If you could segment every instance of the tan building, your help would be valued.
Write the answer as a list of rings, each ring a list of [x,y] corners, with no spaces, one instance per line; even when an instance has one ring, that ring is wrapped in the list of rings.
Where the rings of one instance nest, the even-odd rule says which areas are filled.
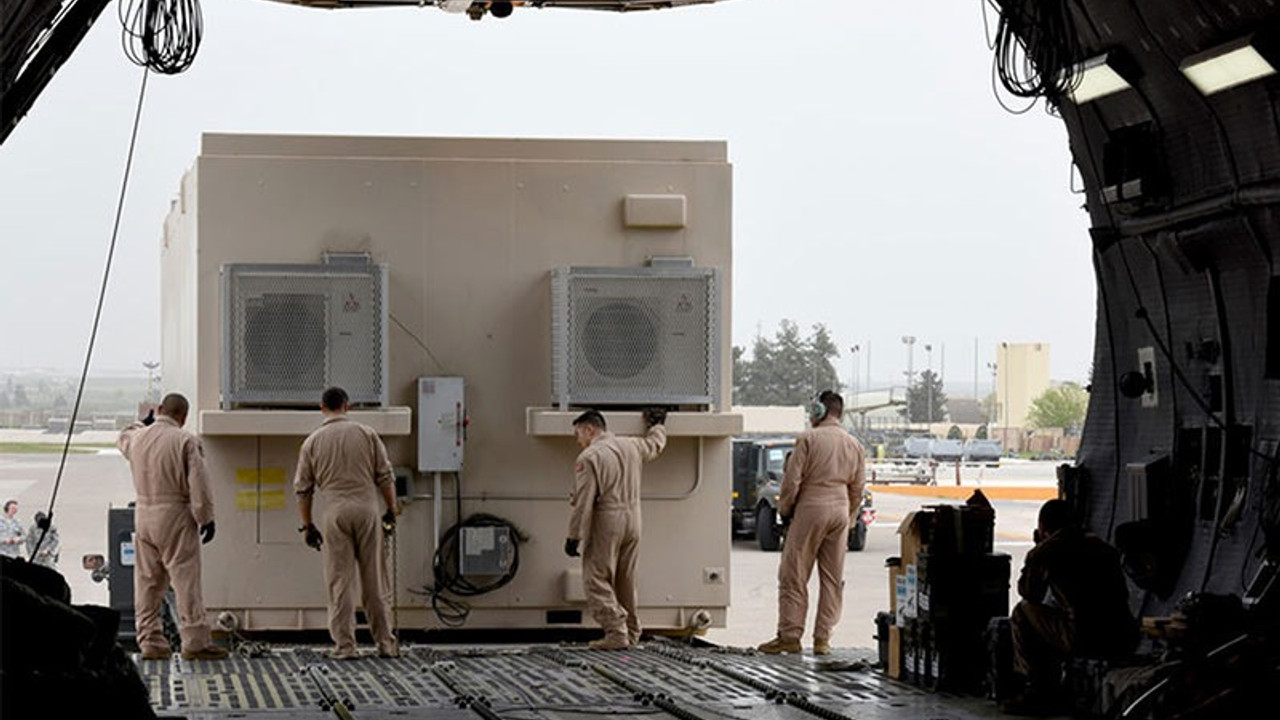
[[[1027,427],[1027,418],[1032,402],[1050,387],[1050,366],[1049,345],[1045,343],[1017,343],[1003,342],[996,346],[996,384],[997,416],[994,429],[1004,432],[1009,428],[1021,429]]]

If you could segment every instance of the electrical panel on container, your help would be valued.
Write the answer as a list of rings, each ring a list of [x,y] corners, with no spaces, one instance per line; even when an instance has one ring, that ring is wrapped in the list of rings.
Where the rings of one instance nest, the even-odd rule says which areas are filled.
[[[467,418],[464,397],[464,380],[460,377],[420,377],[418,381],[418,471],[423,472],[456,472],[462,469],[466,434]]]

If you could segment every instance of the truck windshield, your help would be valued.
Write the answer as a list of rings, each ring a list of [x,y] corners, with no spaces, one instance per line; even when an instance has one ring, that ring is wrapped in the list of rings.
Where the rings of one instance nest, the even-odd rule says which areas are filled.
[[[792,450],[792,446],[779,446],[766,449],[766,472],[775,474],[780,478],[783,473],[783,467],[786,454]]]

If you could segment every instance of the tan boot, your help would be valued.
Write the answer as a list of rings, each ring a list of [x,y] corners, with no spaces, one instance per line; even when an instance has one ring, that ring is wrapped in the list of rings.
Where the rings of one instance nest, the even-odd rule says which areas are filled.
[[[832,651],[829,638],[815,637],[813,644],[813,655],[830,655]]]
[[[384,647],[380,647],[378,651],[378,657],[383,658],[397,658],[401,656],[401,653],[398,644],[394,644]]]
[[[799,638],[786,639],[786,638],[777,637],[772,640],[758,646],[757,650],[765,654],[798,653],[803,652]]]
[[[141,651],[141,660],[169,660],[173,654],[172,650],[168,648],[148,648]]]
[[[601,639],[590,641],[587,648],[594,650],[620,650],[629,648],[629,642],[626,634],[610,634]]]
[[[219,660],[226,659],[229,655],[229,651],[225,648],[219,646],[211,645],[204,648],[193,651],[188,651],[184,649],[181,653],[182,659],[187,661],[206,660]]]
[[[323,654],[329,659],[334,660],[353,660],[358,659],[362,656],[358,649],[354,648],[338,648],[334,647]]]

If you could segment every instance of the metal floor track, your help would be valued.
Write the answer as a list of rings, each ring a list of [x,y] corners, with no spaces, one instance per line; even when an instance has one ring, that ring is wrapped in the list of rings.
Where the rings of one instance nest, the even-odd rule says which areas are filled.
[[[195,720],[287,720],[429,718],[444,720],[575,720],[622,716],[687,720],[966,720],[1002,717],[992,702],[983,699],[935,694],[891,680],[872,668],[874,653],[868,650],[839,650],[823,659],[807,655],[768,656],[728,649],[697,647],[659,640],[626,651],[593,651],[579,645],[406,646],[402,658],[331,661],[316,647],[272,647],[265,657],[234,657],[219,661],[137,661],[159,717]]]

